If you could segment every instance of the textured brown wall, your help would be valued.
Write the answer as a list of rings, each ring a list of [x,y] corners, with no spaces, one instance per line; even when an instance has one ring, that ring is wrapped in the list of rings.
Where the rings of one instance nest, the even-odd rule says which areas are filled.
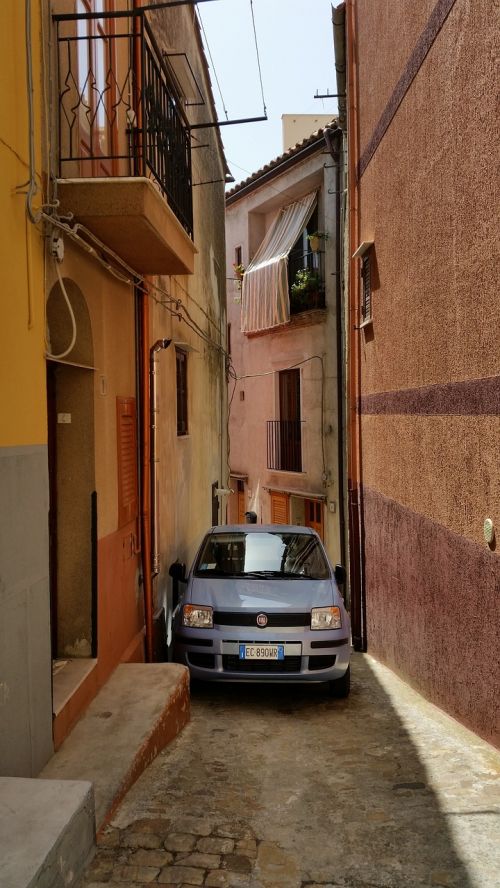
[[[374,491],[364,489],[365,522],[369,528],[365,554],[367,586],[369,590],[368,637],[374,640],[376,654],[431,700],[490,742],[500,746],[500,725],[497,689],[500,685],[500,654],[498,620],[498,604],[500,593],[500,576],[498,556]]]
[[[498,201],[498,126],[494,100],[495,17],[493,0],[481,4],[468,0],[405,0],[396,4],[356,0],[360,151],[360,241],[373,240],[373,326],[361,332],[361,395],[366,577],[368,647],[437,703],[490,741],[499,743],[498,713],[493,695],[500,679],[496,622],[500,588],[500,556],[483,541],[483,522],[489,516],[500,529],[500,374],[497,211]],[[413,65],[419,41],[429,52]],[[439,12],[443,19],[440,29],[429,28]],[[394,102],[395,86],[401,104]]]

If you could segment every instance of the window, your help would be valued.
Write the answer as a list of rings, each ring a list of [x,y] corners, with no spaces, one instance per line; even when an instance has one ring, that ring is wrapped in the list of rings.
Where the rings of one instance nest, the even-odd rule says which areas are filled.
[[[80,148],[82,157],[81,174],[89,176],[113,175],[114,169],[113,157],[116,132],[114,101],[115,101],[114,62],[112,45],[113,23],[112,19],[87,19],[79,18],[78,23],[77,43],[78,61],[79,117]],[[114,11],[114,0],[78,0],[77,11],[79,15]]]
[[[361,303],[361,323],[369,322],[372,318],[371,280],[371,252],[370,250],[362,256],[361,271],[362,284]]]
[[[242,332],[247,333],[271,329],[289,322],[290,318],[288,275],[289,254],[300,237],[305,238],[304,230],[314,211],[317,201],[317,193],[315,191],[280,209],[253,258],[246,268],[243,279],[241,325]]]
[[[242,247],[238,245],[235,249],[235,265],[237,266],[241,266],[242,264]]]
[[[374,240],[367,240],[362,242],[353,254],[352,259],[360,259],[361,263],[360,273],[361,275],[361,287],[360,302],[361,326],[370,324],[372,320],[372,254],[374,247]]]
[[[181,350],[176,348],[176,382],[177,404],[177,436],[183,436],[188,434],[188,399],[187,376],[187,353]]]

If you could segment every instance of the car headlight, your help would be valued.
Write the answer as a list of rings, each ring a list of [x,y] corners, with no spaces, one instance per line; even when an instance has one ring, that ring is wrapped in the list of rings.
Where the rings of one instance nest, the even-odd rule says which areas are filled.
[[[317,630],[337,629],[341,628],[341,612],[339,607],[335,606],[323,607],[313,608],[311,611],[311,630]]]
[[[184,626],[194,628],[209,628],[213,627],[213,611],[212,607],[200,605],[184,605],[182,622]]]

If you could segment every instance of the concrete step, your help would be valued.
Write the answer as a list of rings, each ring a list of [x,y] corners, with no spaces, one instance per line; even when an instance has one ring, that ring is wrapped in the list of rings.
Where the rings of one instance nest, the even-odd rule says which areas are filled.
[[[189,719],[189,680],[187,667],[171,663],[141,664],[128,663],[119,665],[62,745],[39,775],[43,779],[87,780],[94,785],[96,826],[98,831],[109,818],[129,788],[162,748],[176,736]]]
[[[130,787],[166,744],[172,740],[189,720],[190,713],[188,669],[177,664],[145,664],[127,663],[119,666],[92,702],[69,736],[36,779],[0,778],[0,888],[68,888],[76,883],[95,849],[95,834],[108,821]]]
[[[39,781],[35,779],[0,777],[0,885],[4,888],[66,888],[80,875],[93,852],[95,844],[94,797],[91,783],[82,781],[52,780]]]

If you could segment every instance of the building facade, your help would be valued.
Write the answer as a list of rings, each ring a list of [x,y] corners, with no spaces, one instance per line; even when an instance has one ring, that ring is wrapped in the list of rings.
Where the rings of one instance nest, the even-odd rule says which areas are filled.
[[[2,773],[18,777],[37,773],[119,662],[163,660],[167,657],[171,608],[169,564],[178,557],[188,560],[222,500],[215,493],[226,481],[226,393],[224,253],[224,183],[226,170],[198,22],[192,3],[143,11],[141,2],[86,0],[25,4],[42,13],[31,25],[28,52],[33,64],[32,108],[23,123],[22,148],[11,143],[23,159],[35,133],[33,218],[21,207],[19,231],[12,231],[24,276],[31,263],[35,285],[27,283],[26,305],[39,305],[33,318],[18,304],[8,305],[10,352],[16,328],[25,323],[22,367],[27,389],[22,411],[12,383],[14,360],[10,353],[3,391],[11,417],[4,464],[10,474],[11,534],[18,533],[17,558],[2,550],[2,564],[27,563],[30,574],[20,594],[12,575],[9,598],[31,615],[18,632],[16,652],[1,648],[15,676],[9,690],[19,718],[8,723],[2,754]],[[43,618],[27,605],[28,580],[43,588]],[[40,562],[35,573],[24,549],[33,552],[21,530],[27,520]],[[30,764],[16,752],[30,735],[38,751]],[[12,183],[23,183],[18,160],[10,150]],[[2,627],[8,636],[15,632],[15,618],[6,607]],[[44,738],[29,704],[33,698],[44,714]],[[19,461],[19,445],[33,467],[35,484]],[[24,16],[10,3],[10,34]],[[29,685],[26,663],[31,664],[33,685]],[[39,660],[32,662],[33,635]]]
[[[52,752],[52,734],[48,508],[47,420],[44,345],[44,233],[30,221],[41,185],[42,155],[42,97],[38,86],[41,67],[41,45],[33,40],[29,80],[27,74],[26,39],[40,32],[40,10],[35,4],[31,19],[25,20],[24,5],[13,0],[2,5],[0,70],[2,86],[2,102],[0,151],[2,162],[1,260],[4,277],[1,296],[2,309],[0,394],[2,409],[0,438],[0,773],[26,775],[38,772]],[[35,123],[30,139],[30,116]]]
[[[300,524],[317,528],[333,561],[343,561],[343,465],[341,451],[342,358],[343,348],[339,323],[340,311],[338,226],[340,217],[341,134],[334,124],[308,137],[230,191],[226,199],[226,222],[229,338],[233,371],[230,383],[230,441],[231,493],[229,503],[229,521],[242,522],[246,511],[255,511],[259,522]]]
[[[498,179],[494,167],[498,151],[498,126],[494,104],[493,63],[496,34],[494,2],[478,4],[463,0],[405,0],[397,4],[374,4],[365,0],[349,0],[335,13],[346,16],[349,189],[350,312],[349,316],[350,394],[349,486],[351,525],[351,585],[358,632],[365,647],[443,709],[490,742],[500,742],[498,610],[500,564],[497,546],[500,496],[500,356],[498,327],[499,299],[496,283]]]

